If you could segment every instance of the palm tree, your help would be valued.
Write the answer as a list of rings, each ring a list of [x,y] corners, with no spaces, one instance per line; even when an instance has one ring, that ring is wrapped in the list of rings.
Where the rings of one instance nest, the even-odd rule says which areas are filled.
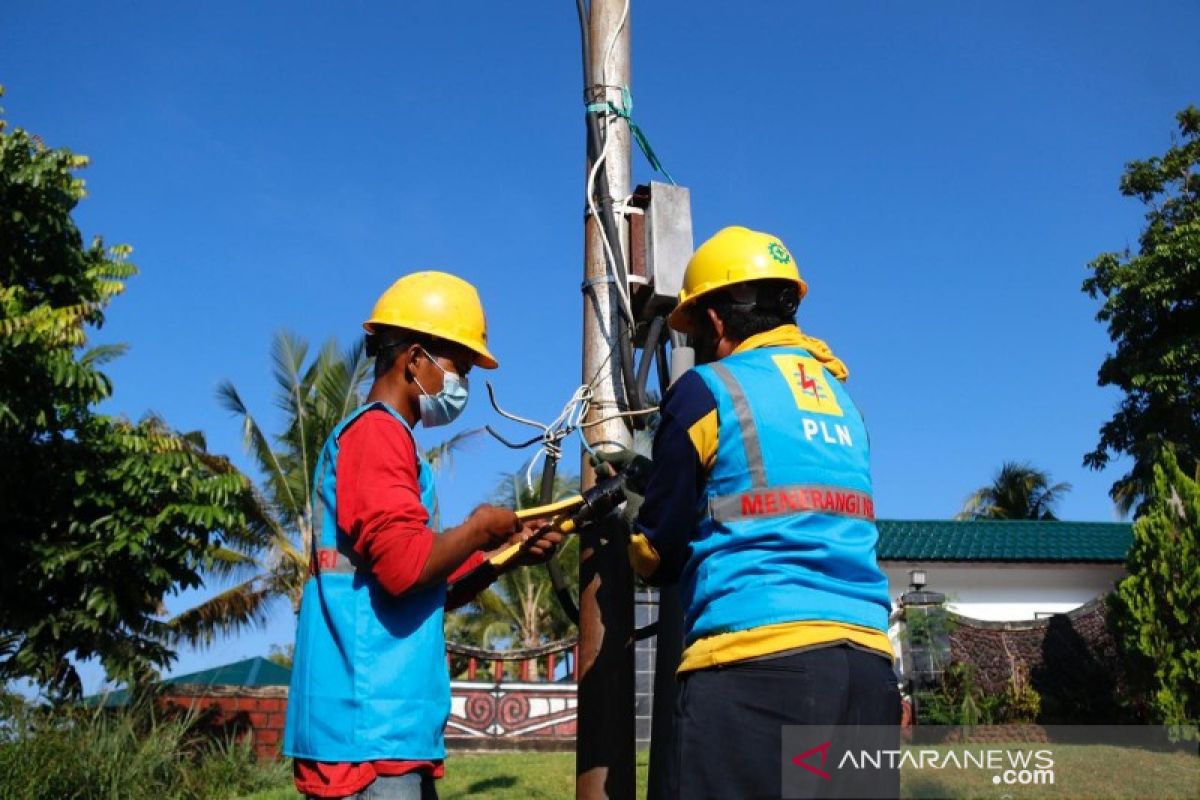
[[[979,488],[967,498],[955,519],[1057,520],[1054,510],[1065,494],[1071,490],[1071,484],[1063,482],[1051,485],[1050,474],[1027,463],[1010,461],[1003,463],[990,484]]]
[[[479,594],[471,603],[447,615],[447,638],[484,647],[501,647],[528,648],[571,636],[575,627],[555,598],[552,584],[546,569],[538,567],[511,571],[501,576],[492,587]],[[519,509],[537,506],[539,491],[525,481],[526,473],[522,471],[502,478],[490,501],[496,504]],[[577,590],[579,551],[578,537],[572,536],[560,547],[557,557],[573,591]],[[552,499],[561,499],[579,491],[578,477],[557,477]]]
[[[237,581],[234,585],[172,619],[169,624],[179,640],[194,644],[209,644],[217,634],[227,635],[252,625],[265,623],[270,603],[285,597],[297,612],[308,571],[314,516],[312,479],[323,444],[338,423],[365,400],[366,383],[372,364],[361,341],[341,352],[333,339],[327,342],[310,362],[308,343],[290,331],[280,331],[271,346],[272,374],[276,386],[275,405],[285,415],[282,432],[269,437],[232,383],[226,381],[218,386],[217,396],[222,405],[241,420],[244,444],[264,477],[256,492],[255,520],[259,534],[256,540],[243,539],[235,546],[215,550],[206,572],[219,579]],[[425,454],[436,469],[451,462],[455,449],[482,431],[464,431]]]

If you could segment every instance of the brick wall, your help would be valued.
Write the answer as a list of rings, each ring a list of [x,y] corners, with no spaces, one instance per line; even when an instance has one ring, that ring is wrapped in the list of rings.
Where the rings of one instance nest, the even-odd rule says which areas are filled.
[[[279,759],[287,704],[287,686],[254,688],[230,686],[202,686],[170,685],[159,701],[166,707],[183,711],[193,709],[201,715],[201,725],[216,735],[233,735],[239,742],[247,736],[252,736],[255,753],[259,759],[270,760]]]
[[[452,685],[452,709],[445,733],[448,747],[462,749],[512,749],[573,750],[575,745],[577,690],[575,683],[466,682],[455,681]],[[256,756],[266,761],[280,758],[287,703],[287,687],[267,687],[255,689],[233,686],[187,686],[171,685],[160,700],[164,707],[182,712],[192,709],[201,715],[200,724],[215,736],[231,736],[240,741],[252,735]]]

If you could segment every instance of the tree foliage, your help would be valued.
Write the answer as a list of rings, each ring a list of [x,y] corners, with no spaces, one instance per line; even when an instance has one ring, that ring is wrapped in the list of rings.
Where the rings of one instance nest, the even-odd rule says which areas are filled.
[[[85,245],[71,214],[86,192],[77,172],[88,160],[65,149],[53,149],[20,128],[8,132],[0,120],[0,454],[0,530],[0,559],[6,574],[0,585],[0,679],[31,678],[56,696],[74,696],[81,690],[74,661],[97,657],[112,677],[134,681],[171,662],[173,654],[161,612],[164,596],[200,584],[200,572],[220,542],[253,542],[258,536],[247,481],[224,459],[208,454],[199,434],[179,435],[153,415],[136,423],[97,414],[93,407],[111,394],[111,383],[100,367],[123,351],[118,345],[88,347],[89,330],[102,326],[107,306],[136,272],[125,246],[106,247],[98,237]]]
[[[1126,618],[1127,646],[1144,657],[1152,674],[1151,703],[1163,723],[1172,724],[1196,724],[1200,719],[1200,592],[1200,484],[1182,470],[1171,449],[1167,448],[1154,468],[1154,480],[1142,516],[1134,523],[1134,542],[1127,559],[1128,576],[1119,584],[1117,593]]]
[[[1191,106],[1177,114],[1179,136],[1166,154],[1128,164],[1119,185],[1123,195],[1137,198],[1148,207],[1137,253],[1104,253],[1089,264],[1092,274],[1082,285],[1085,292],[1104,301],[1096,320],[1105,323],[1116,349],[1103,362],[1098,375],[1099,385],[1117,387],[1125,394],[1113,417],[1101,427],[1099,445],[1084,457],[1085,465],[1102,470],[1116,453],[1132,457],[1134,466],[1113,485],[1111,494],[1125,512],[1132,508],[1153,483],[1153,466],[1165,442],[1173,443],[1178,460],[1189,470],[1200,461],[1200,109]]]
[[[989,485],[981,487],[968,497],[956,518],[963,519],[1052,520],[1058,519],[1053,512],[1062,498],[1072,488],[1069,483],[1051,484],[1050,474],[1027,463],[1004,462]]]

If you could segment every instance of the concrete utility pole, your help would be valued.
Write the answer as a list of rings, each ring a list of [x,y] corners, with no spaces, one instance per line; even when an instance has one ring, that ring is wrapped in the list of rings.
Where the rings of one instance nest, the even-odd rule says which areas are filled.
[[[576,797],[582,800],[632,800],[635,792],[635,751],[633,641],[633,580],[620,521],[615,521],[591,528],[581,541],[578,716]],[[614,414],[618,398],[625,396],[619,364],[618,319],[620,300],[606,259],[602,225],[589,214],[585,223],[583,382],[595,384],[591,420]],[[620,87],[630,84],[630,20],[624,17],[627,0],[592,0],[589,20],[592,83],[616,88],[588,87],[588,102],[609,101],[620,107]],[[631,139],[627,121],[610,115],[599,121],[608,139],[605,168],[598,180],[607,177],[609,195],[620,200],[630,195]],[[623,419],[584,430],[592,446],[630,446],[633,440]],[[623,216],[617,215],[622,262],[629,265],[628,229]],[[585,458],[581,474],[585,489],[595,483],[595,476]]]

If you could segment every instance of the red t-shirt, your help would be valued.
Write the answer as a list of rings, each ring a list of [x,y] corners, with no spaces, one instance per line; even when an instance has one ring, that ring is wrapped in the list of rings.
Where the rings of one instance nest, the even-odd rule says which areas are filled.
[[[362,557],[384,589],[395,596],[404,593],[416,582],[429,557],[435,535],[429,527],[429,513],[421,503],[416,448],[411,432],[389,413],[381,409],[368,410],[344,430],[340,438],[336,490],[337,526],[351,538],[355,552]],[[421,770],[439,779],[445,771],[441,761],[386,760],[363,762],[322,762],[306,759],[294,760],[294,781],[298,792],[319,797],[342,797],[360,792],[379,776],[393,776]],[[449,583],[485,561],[484,553],[476,552],[448,578]]]

